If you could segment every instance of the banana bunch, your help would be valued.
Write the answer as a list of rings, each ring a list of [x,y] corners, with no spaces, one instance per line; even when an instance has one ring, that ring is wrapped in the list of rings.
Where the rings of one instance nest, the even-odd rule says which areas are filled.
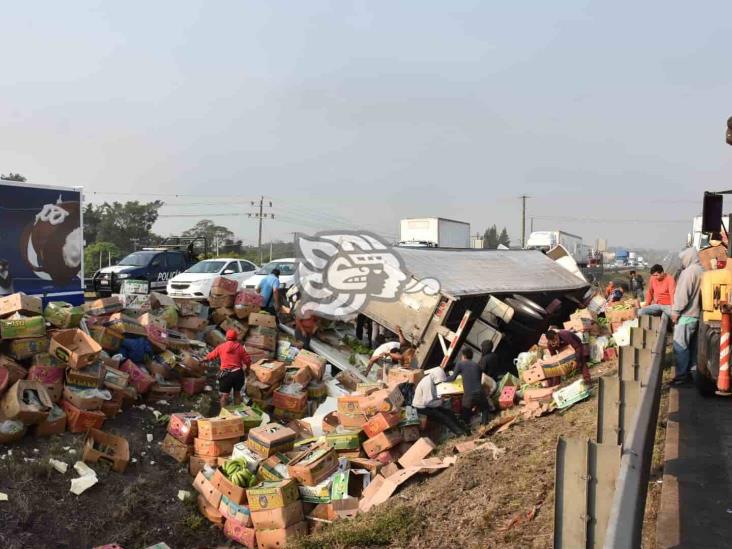
[[[246,461],[239,459],[227,461],[222,468],[224,473],[229,480],[234,484],[241,487],[253,487],[257,482],[256,477],[248,470]]]

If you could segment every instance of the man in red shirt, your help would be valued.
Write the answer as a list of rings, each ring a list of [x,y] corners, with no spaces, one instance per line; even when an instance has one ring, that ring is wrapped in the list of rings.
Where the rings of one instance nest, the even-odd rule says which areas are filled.
[[[206,356],[205,360],[210,361],[218,358],[220,362],[220,370],[218,375],[220,402],[222,408],[228,404],[230,392],[234,390],[234,404],[241,404],[241,392],[245,379],[245,371],[251,364],[251,358],[244,347],[237,341],[238,333],[231,328],[226,334],[227,341],[219,345]]]
[[[660,264],[651,266],[649,282],[646,295],[646,306],[638,310],[638,315],[645,315],[660,316],[663,314],[670,316],[673,303],[673,298],[675,291],[675,280],[665,272]]]

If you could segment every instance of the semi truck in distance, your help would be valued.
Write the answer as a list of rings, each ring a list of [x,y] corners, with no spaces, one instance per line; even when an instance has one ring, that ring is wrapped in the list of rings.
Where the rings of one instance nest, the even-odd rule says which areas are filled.
[[[402,247],[427,247],[450,248],[470,248],[470,223],[436,217],[430,218],[419,218],[401,219],[400,224],[399,241],[398,245]]]

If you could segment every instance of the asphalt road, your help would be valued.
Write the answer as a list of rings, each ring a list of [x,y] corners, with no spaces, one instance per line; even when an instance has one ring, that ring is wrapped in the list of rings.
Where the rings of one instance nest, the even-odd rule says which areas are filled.
[[[694,387],[671,389],[669,397],[668,421],[666,437],[663,485],[657,525],[657,543],[659,548],[732,548],[732,398],[703,398]]]

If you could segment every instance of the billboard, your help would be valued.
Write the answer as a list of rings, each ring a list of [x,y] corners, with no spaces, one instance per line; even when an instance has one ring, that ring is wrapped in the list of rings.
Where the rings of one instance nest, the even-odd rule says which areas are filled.
[[[83,235],[81,189],[54,187],[43,187],[22,183],[0,181],[0,296],[18,292],[45,297],[43,301],[58,300],[80,305],[83,301]]]

